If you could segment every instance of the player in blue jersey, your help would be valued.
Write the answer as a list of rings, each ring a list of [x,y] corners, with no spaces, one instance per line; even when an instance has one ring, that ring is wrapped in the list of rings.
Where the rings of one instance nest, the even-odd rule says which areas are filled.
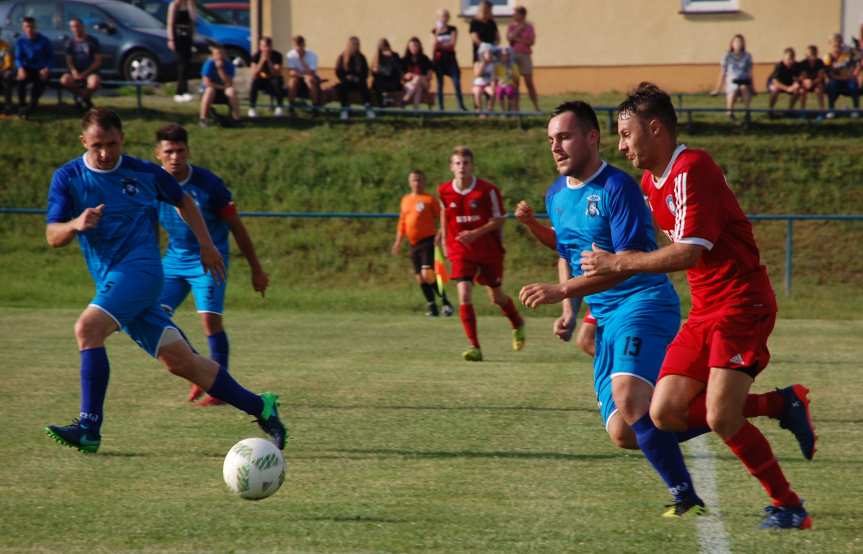
[[[549,122],[548,135],[552,153],[560,176],[547,191],[546,208],[553,227],[559,259],[560,284],[530,284],[521,289],[520,298],[527,307],[560,302],[564,311],[559,326],[566,328],[575,316],[569,298],[584,297],[597,321],[594,366],[594,384],[603,423],[613,442],[623,448],[640,448],[669,489],[674,500],[663,516],[672,517],[704,513],[704,504],[697,495],[683,459],[677,434],[657,430],[650,417],[649,409],[655,383],[667,346],[677,333],[680,323],[680,301],[666,275],[638,274],[625,278],[597,278],[581,276],[580,253],[595,244],[608,251],[651,251],[656,249],[651,216],[638,185],[624,172],[603,162],[599,154],[600,133],[596,115],[588,103],[576,101],[559,105]]]
[[[262,269],[249,234],[238,213],[230,192],[222,180],[206,169],[189,164],[188,132],[179,124],[169,124],[157,130],[155,155],[164,169],[178,181],[182,189],[194,199],[199,208],[215,245],[225,262],[226,276],[229,256],[228,235],[232,234],[250,266],[252,285],[255,291],[264,294],[269,282],[267,274]],[[171,315],[191,291],[209,344],[210,357],[223,367],[229,368],[229,342],[223,326],[224,301],[227,281],[205,271],[202,264],[199,244],[193,231],[170,204],[162,202],[159,208],[159,220],[169,236],[168,250],[162,260],[165,277],[164,287],[160,303]],[[204,394],[204,389],[193,383],[187,400],[194,401]],[[220,400],[208,395],[199,405],[204,406],[220,404]]]
[[[75,333],[81,357],[81,406],[79,418],[67,426],[50,425],[44,430],[58,442],[85,452],[96,452],[100,446],[103,406],[109,378],[109,363],[104,344],[107,337],[121,329],[152,356],[158,358],[170,372],[197,384],[210,394],[257,418],[258,423],[280,448],[284,447],[286,431],[278,416],[278,397],[272,393],[255,394],[242,387],[217,363],[196,353],[159,304],[163,283],[163,275],[158,236],[158,201],[172,204],[189,224],[199,243],[201,264],[219,279],[225,278],[223,260],[192,197],[184,193],[175,179],[155,164],[124,155],[122,122],[114,112],[99,108],[88,111],[82,120],[81,142],[87,152],[55,171],[50,187],[47,218],[46,239],[52,247],[64,247],[77,237],[91,275],[96,285],[96,295],[75,323]]]

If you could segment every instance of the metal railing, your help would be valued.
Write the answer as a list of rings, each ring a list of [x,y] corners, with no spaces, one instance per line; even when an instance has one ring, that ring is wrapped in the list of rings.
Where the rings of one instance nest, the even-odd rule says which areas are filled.
[[[101,92],[105,86],[110,87],[134,87],[136,90],[136,107],[139,112],[143,110],[143,87],[156,85],[159,83],[152,81],[134,81],[112,80],[102,80],[100,90]],[[63,104],[63,96],[65,92],[71,95],[72,93],[63,87],[58,80],[51,80],[50,85],[56,88],[57,104]]]

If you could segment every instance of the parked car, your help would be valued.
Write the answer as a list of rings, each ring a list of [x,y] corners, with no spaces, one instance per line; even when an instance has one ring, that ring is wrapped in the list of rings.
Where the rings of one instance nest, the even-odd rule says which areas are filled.
[[[195,33],[204,39],[222,44],[225,48],[227,55],[233,60],[242,59],[244,64],[248,64],[251,58],[250,47],[250,30],[248,26],[242,27],[232,24],[228,21],[204,6],[199,2],[195,2],[198,15],[196,25]],[[167,11],[171,0],[122,0],[143,10],[161,22],[164,29],[167,22]]]
[[[163,24],[140,9],[116,0],[7,0],[0,3],[0,38],[12,44],[21,36],[21,21],[26,15],[36,19],[38,30],[52,42],[54,53],[52,73],[55,77],[66,71],[65,52],[65,42],[70,36],[68,22],[73,16],[81,20],[88,32],[99,40],[103,58],[102,75],[110,79],[160,81],[176,79],[176,56],[167,46],[167,35]],[[206,41],[196,41],[194,46],[196,63],[201,64],[207,55]]]
[[[207,0],[203,0],[203,3],[207,8],[233,24],[247,28],[250,27],[250,7],[248,2],[214,2]]]

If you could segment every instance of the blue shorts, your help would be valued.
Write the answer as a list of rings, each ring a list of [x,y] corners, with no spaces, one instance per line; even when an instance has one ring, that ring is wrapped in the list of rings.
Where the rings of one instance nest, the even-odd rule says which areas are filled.
[[[227,281],[218,282],[210,273],[205,273],[200,265],[191,270],[176,269],[166,264],[165,270],[164,285],[160,301],[161,307],[171,314],[181,305],[191,289],[195,302],[196,308],[199,313],[212,313],[222,315],[224,310],[224,303]]]
[[[127,334],[143,349],[153,357],[157,355],[165,330],[171,328],[179,330],[158,303],[162,287],[162,275],[129,268],[110,271],[97,286],[97,292],[90,305],[102,310],[114,320],[123,332]]]
[[[628,310],[615,314],[597,326],[595,342],[596,352],[594,362],[594,385],[603,424],[607,428],[611,417],[617,410],[612,393],[612,381],[615,376],[626,375],[640,379],[654,386],[661,368],[667,347],[677,334],[680,324],[680,315],[677,309],[655,309],[646,312],[634,313]]]

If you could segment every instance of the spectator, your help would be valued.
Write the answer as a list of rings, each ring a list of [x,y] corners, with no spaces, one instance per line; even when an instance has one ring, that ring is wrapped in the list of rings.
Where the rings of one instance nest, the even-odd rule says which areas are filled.
[[[339,82],[336,88],[342,108],[340,119],[345,120],[349,119],[349,97],[352,92],[359,92],[365,107],[367,117],[373,119],[376,113],[370,108],[371,96],[368,86],[369,67],[366,59],[360,50],[360,40],[355,36],[351,36],[348,41],[344,51],[338,58],[335,65],[337,75]]]
[[[488,0],[484,0],[479,4],[476,16],[470,21],[469,32],[472,40],[473,56],[473,60],[475,63],[479,61],[479,55],[478,50],[481,44],[486,43],[497,45],[500,41],[500,37],[497,25],[492,15],[492,3]]]
[[[288,88],[289,102],[292,106],[297,97],[309,98],[314,108],[321,104],[321,78],[317,75],[318,63],[318,57],[313,51],[306,49],[304,37],[299,35],[294,38],[294,48],[287,54],[288,82]]]
[[[19,105],[19,116],[25,119],[38,106],[38,102],[48,82],[53,53],[51,42],[43,35],[37,31],[36,19],[28,16],[23,18],[22,23],[23,36],[19,37],[15,44],[15,60],[17,67],[17,82]],[[27,86],[31,84],[30,99],[29,105],[27,101]]]
[[[502,111],[515,112],[519,112],[519,84],[520,74],[518,65],[514,62],[512,52],[508,47],[501,50],[499,63],[495,63],[495,87],[496,97],[499,103]]]
[[[734,117],[733,112],[734,106],[738,98],[742,100],[746,108],[749,108],[754,91],[752,76],[753,61],[751,56],[747,51],[744,37],[739,34],[732,38],[728,52],[724,55],[721,65],[721,71],[716,87],[712,93],[714,95],[718,94],[723,83],[725,84],[727,114],[732,120]]]
[[[77,18],[71,18],[69,24],[72,35],[66,42],[65,50],[68,72],[62,75],[60,83],[75,95],[75,101],[82,110],[88,110],[93,107],[92,96],[101,85],[101,80],[98,72],[102,64],[102,56],[100,52],[100,43],[96,38],[86,33],[83,23]]]
[[[507,27],[507,37],[513,52],[513,58],[518,67],[518,71],[525,82],[528,93],[535,110],[539,112],[538,96],[532,76],[532,47],[535,42],[535,31],[533,25],[526,21],[527,9],[521,5],[514,9],[513,22]]]
[[[192,50],[196,19],[196,8],[194,0],[172,0],[168,6],[167,17],[168,46],[177,56],[177,86],[174,98],[175,102],[188,102],[194,99],[188,91],[188,74],[192,59]]]
[[[257,117],[256,105],[259,92],[263,91],[275,98],[277,104],[273,115],[280,116],[284,114],[283,106],[284,94],[284,80],[282,75],[283,61],[283,55],[272,48],[272,37],[260,37],[258,50],[252,57],[251,75],[252,79],[250,93],[250,107],[247,114],[251,118]]]
[[[371,69],[373,77],[372,90],[376,105],[383,106],[385,93],[396,93],[399,104],[401,104],[403,93],[402,77],[403,77],[401,61],[397,53],[393,51],[390,44],[386,38],[381,38],[378,43],[377,52]]]
[[[208,126],[208,117],[213,104],[220,103],[225,103],[229,105],[232,122],[238,122],[240,118],[239,103],[237,94],[233,84],[233,78],[235,74],[235,68],[232,62],[225,55],[223,47],[219,44],[211,44],[210,49],[211,56],[203,65],[201,73],[204,90],[201,101],[199,122],[202,127]]]
[[[841,34],[836,33],[830,39],[830,50],[824,58],[824,63],[828,79],[826,87],[830,112],[826,115],[829,119],[835,117],[835,103],[840,95],[850,96],[855,110],[859,109],[859,101],[860,91],[858,83],[858,79],[860,72],[860,61],[855,51],[845,45]],[[859,117],[859,113],[855,111],[851,113],[851,117]]]
[[[808,93],[813,92],[817,95],[819,109],[823,111],[825,108],[825,94],[826,72],[824,63],[818,55],[818,50],[816,45],[810,45],[807,49],[807,55],[805,59],[801,61],[799,70],[803,92],[801,99],[801,108],[805,110],[807,97]]]
[[[796,60],[794,49],[789,47],[784,50],[783,55],[783,59],[775,65],[773,71],[768,79],[768,89],[770,94],[769,101],[769,107],[771,111],[774,107],[780,94],[790,94],[789,109],[793,109],[797,101],[805,92],[799,79],[800,67]]]
[[[449,76],[452,81],[458,105],[462,111],[467,111],[463,99],[460,80],[461,71],[457,59],[455,49],[457,44],[458,34],[457,28],[449,24],[450,14],[448,10],[442,8],[438,13],[438,19],[432,31],[433,45],[433,60],[437,83],[437,93],[439,109],[444,111],[444,77]]]
[[[480,59],[474,65],[474,79],[473,84],[474,106],[476,111],[481,112],[481,117],[485,117],[484,111],[493,111],[496,91],[494,87],[495,73],[494,46],[486,43],[480,46],[479,51]],[[489,101],[486,107],[486,97]]]
[[[12,112],[12,97],[13,85],[15,78],[14,63],[14,56],[12,47],[0,38],[0,90],[2,90],[4,99],[3,112],[8,115]]]
[[[405,104],[413,103],[414,109],[418,109],[419,105],[430,92],[431,80],[433,69],[433,65],[430,59],[424,54],[422,44],[417,37],[412,37],[408,42],[402,61],[404,71],[405,95],[403,100]]]

